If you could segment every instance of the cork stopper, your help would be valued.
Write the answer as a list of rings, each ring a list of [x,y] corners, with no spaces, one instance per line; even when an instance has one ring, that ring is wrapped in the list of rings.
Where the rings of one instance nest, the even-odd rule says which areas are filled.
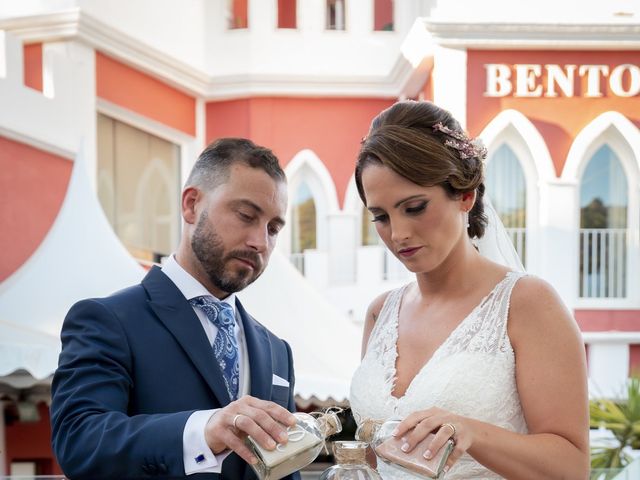
[[[338,464],[357,464],[366,463],[366,455],[367,443],[358,441],[337,441],[333,443],[333,453]]]
[[[323,434],[325,438],[327,438],[342,431],[342,425],[340,420],[334,411],[328,411],[318,417],[317,420],[320,430]]]

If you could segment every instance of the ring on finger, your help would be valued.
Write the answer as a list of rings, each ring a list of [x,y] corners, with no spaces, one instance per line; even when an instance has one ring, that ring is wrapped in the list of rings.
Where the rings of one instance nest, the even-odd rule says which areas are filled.
[[[238,430],[237,423],[238,419],[243,415],[241,414],[236,414],[233,419],[232,424],[234,429]]]
[[[441,428],[447,427],[451,430],[452,434],[451,432],[450,438],[454,438],[456,434],[456,429],[454,425],[450,423],[445,423],[441,425]]]

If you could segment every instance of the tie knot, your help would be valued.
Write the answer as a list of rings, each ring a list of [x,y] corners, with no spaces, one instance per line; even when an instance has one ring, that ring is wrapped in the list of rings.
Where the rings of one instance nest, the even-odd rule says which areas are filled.
[[[233,309],[228,303],[219,301],[207,296],[199,296],[190,300],[190,304],[199,308],[204,312],[209,320],[210,321],[219,328],[231,329],[235,324],[235,317]]]

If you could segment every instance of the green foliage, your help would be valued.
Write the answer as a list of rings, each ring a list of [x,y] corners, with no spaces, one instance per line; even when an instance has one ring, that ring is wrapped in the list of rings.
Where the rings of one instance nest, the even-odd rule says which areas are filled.
[[[599,478],[602,473],[597,470],[602,469],[622,469],[633,459],[625,452],[626,448],[640,449],[640,378],[630,378],[627,383],[627,395],[625,399],[621,400],[599,399],[590,401],[590,426],[596,428],[605,428],[611,432],[615,439],[615,444],[604,446],[595,446],[591,448],[591,457],[592,479]],[[612,471],[603,478],[609,479],[617,473]]]
[[[581,209],[581,228],[626,228],[626,223],[627,211],[626,206],[605,205],[602,199],[598,198],[594,198],[590,203]]]

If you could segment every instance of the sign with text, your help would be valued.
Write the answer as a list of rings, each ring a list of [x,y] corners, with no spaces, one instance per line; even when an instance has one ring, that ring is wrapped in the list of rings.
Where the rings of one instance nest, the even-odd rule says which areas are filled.
[[[568,64],[564,65],[554,64],[517,64],[485,63],[484,67],[486,72],[486,82],[484,94],[487,97],[528,97],[532,98],[547,97],[575,97],[596,98],[605,96],[605,89],[608,85],[609,94],[620,97],[632,97],[640,95],[640,66],[628,63],[612,66],[601,64]]]

